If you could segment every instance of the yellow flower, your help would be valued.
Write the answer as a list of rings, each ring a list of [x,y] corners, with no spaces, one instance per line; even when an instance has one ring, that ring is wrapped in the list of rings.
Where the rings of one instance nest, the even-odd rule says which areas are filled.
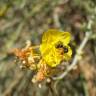
[[[72,50],[71,49],[68,45],[70,41],[70,39],[71,37],[69,32],[62,32],[55,29],[51,29],[49,30],[43,34],[42,39],[42,44],[40,45],[40,49],[42,57],[45,61],[46,63],[47,64],[52,67],[55,67],[61,63],[61,61],[65,60],[69,60],[70,59],[72,54]]]

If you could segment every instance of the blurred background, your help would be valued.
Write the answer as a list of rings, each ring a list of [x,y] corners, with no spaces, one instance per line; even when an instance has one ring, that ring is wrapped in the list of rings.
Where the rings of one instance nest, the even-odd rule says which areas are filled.
[[[96,96],[96,5],[96,0],[0,0],[0,96]],[[82,41],[83,41],[86,37],[88,42],[84,46],[82,53],[79,57],[76,68],[67,74],[67,76],[59,80],[52,80],[52,81],[48,83],[44,82],[43,83],[41,88],[38,87],[38,84],[33,84],[31,81],[34,72],[33,72],[29,70],[22,70],[19,68],[19,64],[17,64],[13,61],[16,59],[14,55],[10,54],[11,50],[16,47],[21,48],[25,46],[26,39],[27,40],[31,40],[33,44],[40,44],[41,40],[42,33],[46,31],[51,28],[55,28],[61,30],[70,32],[72,36],[71,40],[71,44],[73,51],[72,61],[71,62],[73,61],[75,55],[77,54],[76,51],[80,46]],[[86,32],[91,32],[90,36],[87,39],[86,35]],[[88,25],[91,20],[92,22],[91,26],[89,29]],[[95,17],[94,20],[90,17]]]

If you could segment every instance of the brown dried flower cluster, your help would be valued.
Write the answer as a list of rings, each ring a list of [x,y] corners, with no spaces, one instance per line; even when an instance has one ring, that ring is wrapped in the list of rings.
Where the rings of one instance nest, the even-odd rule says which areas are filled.
[[[26,44],[25,48],[19,49],[20,48],[15,48],[13,51],[13,52],[15,55],[16,56],[17,56],[22,63],[20,64],[22,64],[21,67],[22,68],[27,68],[31,70],[37,70],[37,74],[33,77],[32,82],[35,82],[33,83],[38,82],[44,80],[48,75],[49,77],[49,75],[51,71],[49,70],[52,70],[51,67],[49,67],[46,63],[40,56],[41,55],[36,54],[35,49],[36,49],[40,46],[32,46],[31,42],[29,41],[27,41]]]

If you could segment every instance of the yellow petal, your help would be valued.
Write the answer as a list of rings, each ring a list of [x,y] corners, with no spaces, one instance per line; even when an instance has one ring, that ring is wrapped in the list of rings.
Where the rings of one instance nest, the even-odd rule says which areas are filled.
[[[60,38],[62,39],[60,39],[63,43],[65,45],[69,44],[71,37],[70,33],[68,32],[63,32],[62,36]]]
[[[40,47],[40,51],[42,55],[46,54],[45,55],[49,53],[50,47],[49,45],[48,47],[48,45],[44,43],[45,44],[41,44]]]
[[[53,41],[57,39],[55,38],[61,34],[57,31],[59,30],[53,29],[49,29],[48,31],[43,33],[42,39],[42,43],[50,43],[55,42]]]
[[[46,44],[51,43],[49,44],[54,43],[58,41],[62,41],[66,46],[70,41],[70,37],[71,37],[69,32],[65,32],[59,31],[55,29],[49,29],[46,33],[45,31],[42,37],[42,43],[48,43]]]
[[[54,67],[58,65],[58,63],[59,65],[62,59],[61,56],[57,53],[55,48],[51,48],[53,49],[49,50],[49,54],[44,54],[43,58],[49,66]]]

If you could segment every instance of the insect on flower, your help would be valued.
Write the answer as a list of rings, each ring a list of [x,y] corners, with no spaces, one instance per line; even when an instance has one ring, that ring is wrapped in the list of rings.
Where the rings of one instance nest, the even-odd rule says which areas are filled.
[[[70,39],[71,37],[69,32],[62,32],[55,29],[51,29],[49,30],[43,34],[42,39],[42,44],[40,45],[40,49],[42,57],[47,63],[49,66],[54,67],[55,67],[61,63],[61,61],[66,60],[66,61],[70,59],[72,54],[72,51],[69,45],[68,45],[70,41]]]

